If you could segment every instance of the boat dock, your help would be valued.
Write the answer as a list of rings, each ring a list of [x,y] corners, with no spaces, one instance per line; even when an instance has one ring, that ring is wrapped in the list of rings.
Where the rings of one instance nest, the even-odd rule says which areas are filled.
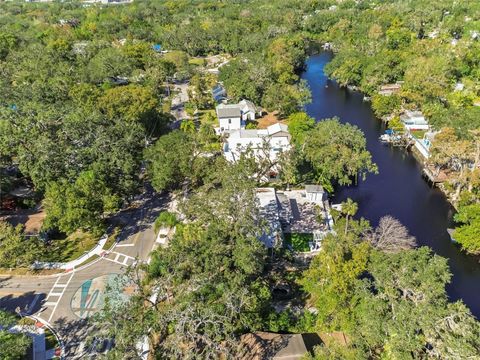
[[[447,174],[443,171],[441,170],[439,171],[435,170],[433,166],[429,165],[430,166],[425,166],[422,171],[422,175],[431,183],[434,185],[445,182],[448,178]]]

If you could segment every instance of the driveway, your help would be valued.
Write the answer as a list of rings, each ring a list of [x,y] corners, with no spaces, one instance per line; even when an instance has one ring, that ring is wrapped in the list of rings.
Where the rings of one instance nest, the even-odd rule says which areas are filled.
[[[171,109],[170,113],[175,117],[177,121],[189,118],[189,117],[185,110],[185,105],[189,100],[188,91],[189,84],[185,82],[186,83],[175,83],[173,87],[174,94],[171,105]]]

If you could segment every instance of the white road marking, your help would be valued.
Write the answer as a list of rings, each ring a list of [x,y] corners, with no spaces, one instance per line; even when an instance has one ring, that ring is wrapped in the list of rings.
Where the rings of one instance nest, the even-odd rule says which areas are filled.
[[[133,244],[119,244],[114,247],[133,247],[136,245],[132,243]]]
[[[102,259],[118,264],[123,266],[126,265],[122,263],[113,259],[111,259],[106,257]]]
[[[126,255],[122,253],[114,252],[110,252],[113,254],[117,254],[117,255],[126,257],[130,259],[134,259],[134,257],[127,255]]]
[[[115,252],[116,256],[114,260],[115,262],[119,262],[118,259],[121,255],[122,254],[116,253]]]
[[[53,308],[52,312],[48,320],[48,322],[50,322],[52,318],[61,299],[66,289],[74,275],[74,273],[71,273],[71,274],[66,283],[65,283],[61,294]],[[61,277],[60,276],[57,280],[57,281],[54,286],[57,285],[58,281]],[[53,291],[53,288],[52,289]]]
[[[57,302],[47,302],[43,304],[46,306],[53,306],[57,304]]]
[[[52,292],[48,295],[51,296],[62,296],[63,295],[63,291],[62,293],[54,293]]]

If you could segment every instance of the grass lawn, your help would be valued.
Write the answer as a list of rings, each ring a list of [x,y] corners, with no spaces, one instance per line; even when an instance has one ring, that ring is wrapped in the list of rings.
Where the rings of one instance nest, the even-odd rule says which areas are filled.
[[[105,250],[109,250],[112,246],[116,240],[119,233],[120,233],[120,228],[116,226],[112,233],[109,237],[103,248]]]
[[[412,136],[413,136],[417,139],[423,139],[424,136],[427,131],[428,130],[413,130],[415,131],[411,131]]]
[[[85,232],[77,231],[64,239],[52,240],[44,259],[43,257],[42,261],[63,262],[67,262],[76,259],[94,247],[98,241],[99,237]]]
[[[285,243],[292,246],[295,251],[302,252],[306,252],[310,250],[309,243],[309,242],[313,241],[313,234],[307,233],[286,233],[284,234],[285,238]]]
[[[199,66],[205,66],[206,62],[207,61],[203,58],[190,58],[188,61],[188,62],[190,65]]]

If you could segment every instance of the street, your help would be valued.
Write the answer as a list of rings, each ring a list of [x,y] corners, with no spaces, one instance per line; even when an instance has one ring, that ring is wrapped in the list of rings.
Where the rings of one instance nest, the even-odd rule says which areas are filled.
[[[146,262],[155,243],[156,235],[153,229],[153,223],[161,210],[166,208],[168,204],[168,199],[149,192],[141,198],[139,207],[122,212],[115,217],[113,221],[122,223],[122,229],[113,248],[101,257],[70,272],[47,276],[0,276],[0,307],[13,312],[20,310],[23,314],[34,315],[53,327],[62,339],[65,346],[65,358],[70,359],[77,359],[84,358],[86,349],[85,342],[88,335],[89,324],[85,319],[98,310],[97,306],[103,304],[102,296],[106,281],[111,274],[121,274],[130,266],[134,265],[138,262]]]

